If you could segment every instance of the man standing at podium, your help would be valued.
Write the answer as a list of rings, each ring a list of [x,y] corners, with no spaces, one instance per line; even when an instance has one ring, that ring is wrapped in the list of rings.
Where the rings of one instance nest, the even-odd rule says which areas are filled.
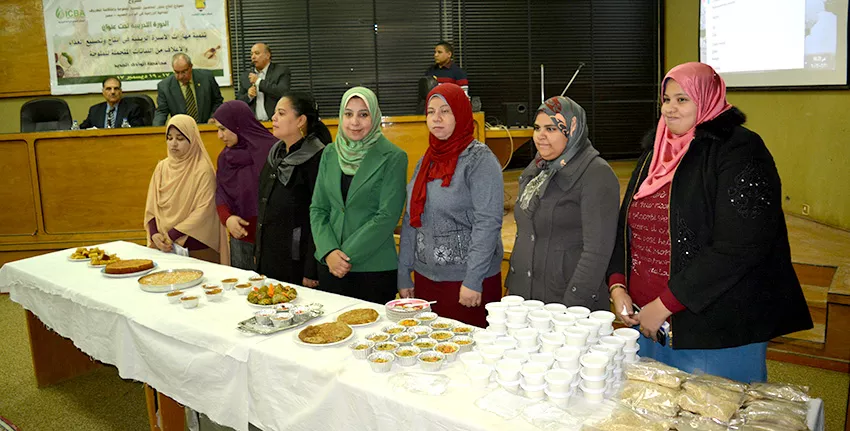
[[[210,71],[199,69],[194,71],[190,57],[182,52],[172,56],[172,63],[173,75],[160,81],[157,87],[157,107],[152,126],[160,126],[165,125],[169,115],[186,114],[192,116],[198,124],[208,123],[214,112],[224,102],[219,87]]]
[[[245,73],[240,81],[240,88],[236,99],[246,102],[250,106],[258,121],[267,121],[271,119],[278,101],[290,88],[290,73],[289,68],[281,64],[272,63],[270,49],[266,43],[257,43],[252,46],[251,55],[252,70]]]
[[[106,101],[90,107],[87,117],[80,126],[81,129],[88,129],[93,127],[100,128],[112,128],[121,127],[123,120],[126,119],[132,127],[140,127],[144,125],[143,115],[139,106],[130,102],[126,102],[122,103],[123,94],[120,80],[116,77],[107,77],[102,84],[102,92]]]

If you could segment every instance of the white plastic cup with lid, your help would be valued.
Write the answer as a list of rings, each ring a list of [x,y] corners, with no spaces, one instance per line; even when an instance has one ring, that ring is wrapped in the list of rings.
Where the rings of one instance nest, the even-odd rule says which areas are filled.
[[[521,370],[523,365],[520,361],[513,359],[507,359],[503,358],[496,362],[495,367],[499,379],[505,381],[513,381],[519,379]]]
[[[527,324],[528,309],[521,306],[513,306],[506,309],[507,323],[520,324],[518,323]]]
[[[586,328],[591,335],[591,336],[596,335],[598,338],[598,332],[601,325],[599,321],[588,319],[580,319],[576,321],[576,326]]]
[[[506,303],[510,306],[520,306],[525,300],[526,299],[521,296],[515,295],[508,295],[501,298],[500,302]]]
[[[533,400],[539,400],[544,399],[545,395],[544,391],[546,386],[545,384],[532,385],[525,382],[521,382],[521,387],[526,397]]]
[[[589,319],[599,321],[603,325],[608,325],[612,324],[616,317],[612,312],[605,310],[597,310],[590,313],[588,317]]]
[[[530,354],[528,363],[537,363],[543,365],[547,370],[551,368],[555,361],[553,353],[547,352],[536,353]]]
[[[507,319],[506,318],[506,312],[510,304],[503,302],[490,302],[485,305],[485,308],[488,314],[488,317],[491,317],[503,320]]]
[[[624,339],[625,343],[625,347],[632,347],[637,345],[637,341],[640,337],[640,332],[632,328],[618,328],[613,331],[613,335]]]
[[[517,348],[518,341],[512,336],[504,336],[496,339],[493,345],[500,347],[505,351],[510,350]]]
[[[521,371],[522,377],[526,384],[531,385],[543,385],[545,382],[545,374],[548,369],[544,364],[536,362],[528,362],[522,366]]]
[[[543,309],[550,312],[553,316],[555,315],[562,314],[566,313],[567,306],[561,303],[549,303],[544,305]]]
[[[584,319],[588,318],[590,311],[587,307],[579,306],[571,306],[566,309],[566,313],[573,315],[577,320]]]
[[[516,360],[523,364],[529,361],[530,354],[524,350],[516,349],[512,349],[514,350],[505,351],[502,359],[511,359]]]
[[[566,336],[565,344],[570,346],[574,346],[581,347],[585,345],[589,336],[589,332],[586,328],[580,327],[569,327],[563,331]]]
[[[554,357],[558,364],[563,368],[567,366],[579,366],[579,357],[582,355],[581,350],[574,346],[564,346],[559,348],[554,351]]]
[[[485,389],[489,385],[492,372],[492,367],[482,364],[472,364],[467,369],[466,373],[469,378],[472,387],[478,389]]]
[[[484,346],[493,344],[500,336],[498,333],[487,330],[483,331],[477,331],[472,334],[473,339],[478,346]]]
[[[550,390],[557,393],[564,393],[570,391],[570,385],[574,379],[576,373],[571,373],[570,371],[562,369],[551,369],[546,372],[544,379],[549,389]]]
[[[549,331],[551,327],[551,321],[552,317],[550,312],[540,309],[542,310],[535,310],[528,313],[527,319],[530,324],[530,326],[540,331],[545,332]]]
[[[557,332],[549,332],[541,335],[540,338],[542,344],[541,348],[541,352],[553,352],[564,345],[565,341],[565,337],[563,333]]]
[[[600,337],[599,343],[603,345],[611,346],[615,347],[617,352],[616,354],[619,355],[623,354],[623,350],[625,346],[625,342],[622,338],[611,335],[607,336]]]
[[[582,370],[586,375],[594,377],[600,376],[604,376],[609,362],[609,358],[607,355],[600,353],[588,353],[580,356],[580,363],[582,367]]]
[[[522,306],[527,309],[528,309],[529,312],[540,309],[543,309],[544,305],[542,301],[531,299],[527,300],[526,300],[520,305]]]
[[[537,329],[533,328],[523,328],[518,330],[517,330],[514,336],[518,342],[520,348],[532,348],[538,345],[538,339],[539,333]]]
[[[524,323],[507,323],[506,328],[507,326],[507,335],[515,337],[519,330],[523,329],[528,327],[526,322],[522,322]]]

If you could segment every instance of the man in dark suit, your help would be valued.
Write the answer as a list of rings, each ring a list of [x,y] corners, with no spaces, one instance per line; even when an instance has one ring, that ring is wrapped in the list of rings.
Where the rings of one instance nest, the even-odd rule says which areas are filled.
[[[271,63],[271,51],[266,43],[258,43],[252,46],[251,59],[253,66],[253,70],[246,72],[240,82],[240,89],[237,95],[237,99],[248,103],[254,112],[257,119],[261,121],[269,121],[274,113],[275,107],[280,98],[290,89],[290,72],[287,66]]]
[[[122,103],[123,94],[120,80],[116,77],[107,77],[102,84],[102,92],[106,101],[90,107],[87,117],[80,126],[81,129],[86,129],[94,127],[99,128],[110,128],[121,127],[122,123],[126,119],[132,127],[137,127],[144,126],[144,121],[142,112],[139,106],[129,101]]]
[[[153,122],[154,126],[165,125],[169,115],[186,114],[190,115],[200,124],[209,122],[214,112],[223,102],[223,97],[212,73],[206,70],[193,70],[191,59],[185,53],[177,53],[172,58],[172,67],[174,74],[160,81],[157,87],[157,108]]]

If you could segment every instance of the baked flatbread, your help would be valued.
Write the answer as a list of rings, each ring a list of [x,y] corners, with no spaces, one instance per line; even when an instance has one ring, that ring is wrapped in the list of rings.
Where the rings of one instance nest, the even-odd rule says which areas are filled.
[[[349,325],[357,325],[370,323],[374,322],[378,319],[379,315],[376,310],[369,308],[363,308],[361,309],[356,309],[348,311],[340,315],[337,319],[337,321],[345,323]]]
[[[298,335],[299,339],[304,343],[320,345],[334,343],[345,339],[352,334],[352,329],[346,324],[338,321],[315,325],[311,325],[301,331]]]

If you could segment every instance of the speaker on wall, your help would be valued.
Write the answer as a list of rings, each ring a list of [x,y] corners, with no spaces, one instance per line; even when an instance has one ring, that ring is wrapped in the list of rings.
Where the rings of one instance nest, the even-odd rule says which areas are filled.
[[[527,104],[524,102],[503,102],[503,113],[505,121],[505,125],[508,127],[528,126],[529,121]]]

